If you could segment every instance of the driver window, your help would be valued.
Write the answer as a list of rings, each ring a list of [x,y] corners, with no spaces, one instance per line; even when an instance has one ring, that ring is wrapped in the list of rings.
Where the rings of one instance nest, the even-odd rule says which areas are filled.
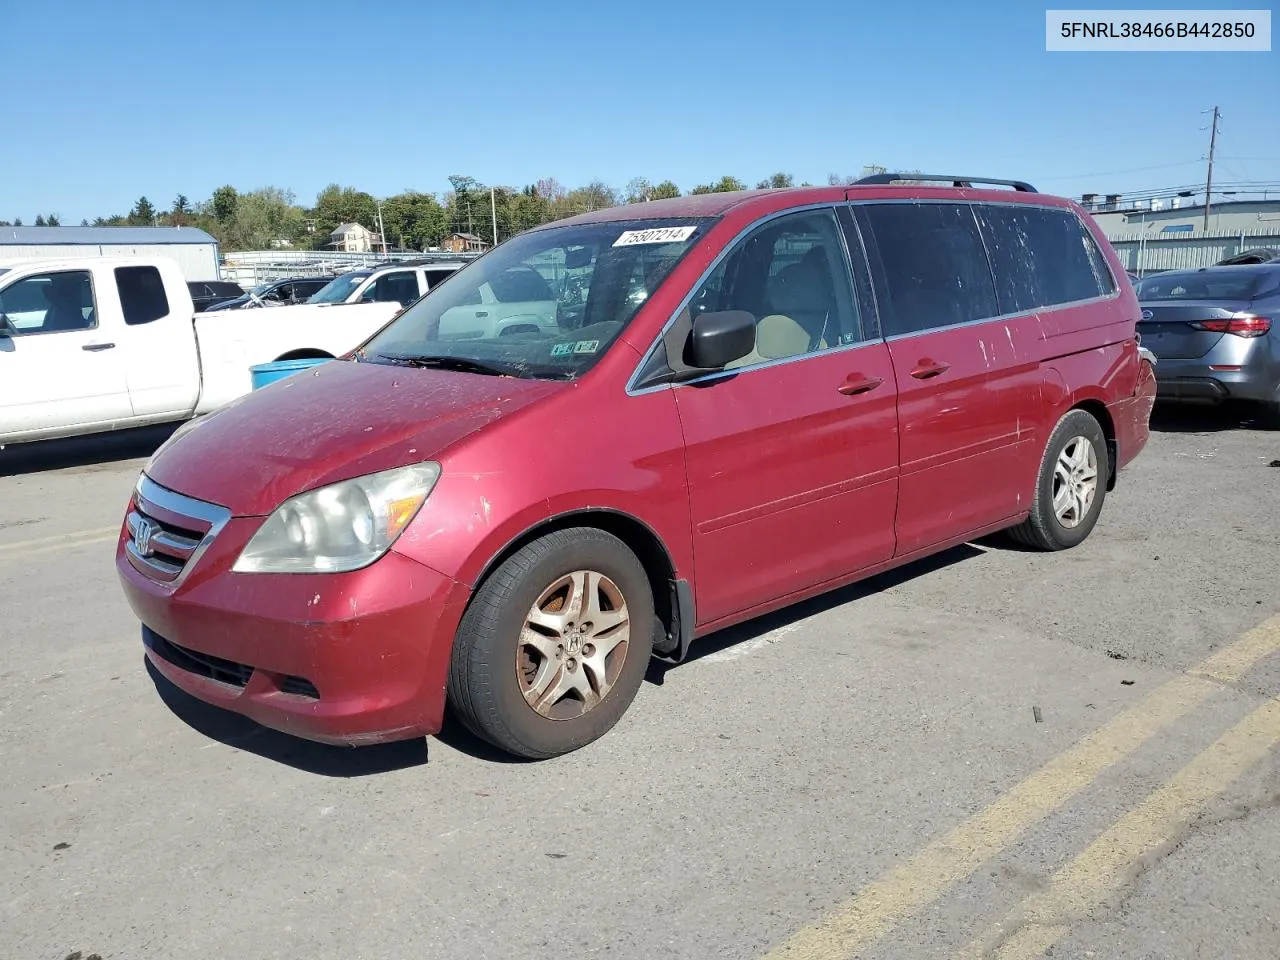
[[[95,303],[91,276],[88,271],[67,271],[33,276],[17,281],[0,292],[0,315],[6,318],[9,331],[14,334],[23,335],[90,330],[97,327]]]
[[[742,240],[719,264],[693,299],[692,311],[695,318],[699,313],[733,310],[746,311],[756,317],[757,341],[755,351],[728,366],[738,368],[793,357],[860,341],[861,333],[849,270],[834,211],[818,210],[787,215],[762,224]]]

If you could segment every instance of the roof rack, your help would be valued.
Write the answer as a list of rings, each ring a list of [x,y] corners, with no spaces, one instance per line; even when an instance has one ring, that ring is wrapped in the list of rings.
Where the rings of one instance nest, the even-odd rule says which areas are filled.
[[[1012,187],[1017,192],[1038,192],[1033,186],[1024,181],[978,177],[908,173],[882,173],[861,178],[853,185],[883,185],[911,181],[950,182],[953,187],[971,187],[974,183],[1000,185]]]

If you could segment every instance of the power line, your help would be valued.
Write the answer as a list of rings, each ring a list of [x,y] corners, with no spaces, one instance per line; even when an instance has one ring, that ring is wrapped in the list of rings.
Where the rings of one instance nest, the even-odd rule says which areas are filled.
[[[1096,177],[1111,176],[1122,174],[1180,167],[1194,165],[1204,162],[1202,157],[1194,160],[1114,171],[1054,177],[1036,177],[1037,181],[1044,182],[1053,182],[1084,179]]]

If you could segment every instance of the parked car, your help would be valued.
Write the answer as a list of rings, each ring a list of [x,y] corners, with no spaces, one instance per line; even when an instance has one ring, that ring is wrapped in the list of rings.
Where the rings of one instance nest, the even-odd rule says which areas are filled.
[[[198,281],[186,283],[192,300],[195,312],[203,312],[215,304],[244,295],[243,289],[237,284],[226,281]]]
[[[1280,250],[1268,248],[1259,248],[1245,251],[1231,257],[1226,258],[1218,262],[1215,266],[1252,265],[1274,263],[1280,263]]]
[[[1274,327],[1280,315],[1280,263],[1203,268],[1195,271],[1162,273],[1143,280],[1137,289],[1143,313],[1138,327],[1143,343],[1160,360],[1156,368],[1159,397],[1216,402],[1239,399],[1255,403],[1265,424],[1280,429],[1280,337]]]
[[[154,669],[194,696],[300,737],[355,746],[438,731],[446,701],[479,736],[519,757],[547,757],[582,747],[614,726],[637,693],[651,656],[679,663],[696,637],[998,530],[1044,551],[1075,547],[1094,529],[1108,491],[1146,443],[1155,380],[1135,341],[1138,303],[1113,249],[1077,204],[1031,191],[888,185],[876,176],[860,185],[704,195],[605,209],[511,237],[407,310],[346,359],[270,386],[176,434],[144,469],[127,510],[116,567]],[[527,326],[471,328],[457,317],[513,275]]]
[[[339,315],[323,312],[289,313],[303,308],[278,308],[267,325],[250,313],[196,313],[185,281],[173,261],[95,257],[56,261],[28,261],[0,271],[0,444],[55,438],[185,419],[214,410],[251,390],[250,366],[277,360],[340,356],[354,349],[393,316],[399,305],[375,304],[352,306]]]
[[[332,280],[329,276],[318,278],[293,278],[260,284],[248,293],[242,292],[232,298],[220,301],[207,308],[208,312],[232,309],[253,308],[265,303],[270,305],[293,304],[306,302],[310,297],[322,289]]]
[[[396,264],[352,271],[339,275],[306,301],[311,304],[330,305],[378,302],[398,304],[404,307],[423,296],[465,265],[463,261],[435,261],[430,263]]]

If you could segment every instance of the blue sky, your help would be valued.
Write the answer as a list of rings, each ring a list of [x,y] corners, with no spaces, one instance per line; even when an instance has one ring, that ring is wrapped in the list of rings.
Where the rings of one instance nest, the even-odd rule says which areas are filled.
[[[1115,192],[1203,182],[1209,107],[1217,103],[1224,113],[1215,180],[1280,180],[1279,53],[1049,53],[1044,50],[1044,5],[1023,2],[855,4],[808,0],[769,3],[648,0],[632,3],[494,0],[445,5],[416,0],[168,3],[13,0],[4,13],[0,50],[6,78],[0,156],[0,219],[56,212],[66,223],[127,210],[140,194],[165,208],[179,192],[201,201],[218,185],[286,187],[306,204],[330,181],[386,195],[408,188],[440,192],[454,172],[514,187],[551,175],[570,187],[598,177],[619,188],[634,176],[674,180],[684,189],[729,173],[752,183],[779,169],[818,183],[831,172],[856,173],[863,165],[1024,178],[1054,193]]]

